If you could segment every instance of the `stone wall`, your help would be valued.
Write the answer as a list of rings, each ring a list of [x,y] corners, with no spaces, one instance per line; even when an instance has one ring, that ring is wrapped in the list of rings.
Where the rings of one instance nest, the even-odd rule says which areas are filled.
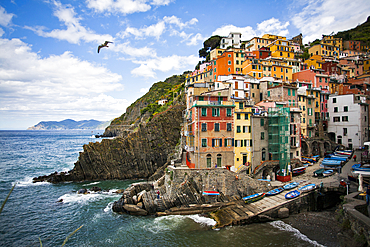
[[[251,178],[245,174],[238,174],[222,168],[200,169],[194,169],[180,168],[169,166],[166,171],[165,181],[164,186],[166,186],[167,193],[170,195],[177,192],[177,188],[181,187],[181,184],[187,181],[193,181],[196,185],[200,192],[210,190],[222,192],[226,196],[237,196],[241,197],[269,190],[267,182],[256,180]]]

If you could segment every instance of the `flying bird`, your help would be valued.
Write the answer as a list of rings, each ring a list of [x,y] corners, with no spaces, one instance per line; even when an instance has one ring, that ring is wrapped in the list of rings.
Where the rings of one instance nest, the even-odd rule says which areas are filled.
[[[106,41],[104,43],[98,46],[98,48],[97,52],[99,53],[100,49],[103,47],[110,47],[108,45],[109,43],[113,43],[114,42]]]

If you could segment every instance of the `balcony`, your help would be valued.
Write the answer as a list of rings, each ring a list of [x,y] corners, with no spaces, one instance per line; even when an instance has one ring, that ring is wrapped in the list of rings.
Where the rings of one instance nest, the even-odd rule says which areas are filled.
[[[193,104],[193,106],[222,106],[226,106],[235,107],[234,103],[233,102],[225,101],[194,101]]]
[[[192,131],[184,131],[184,136],[194,136],[194,132]]]

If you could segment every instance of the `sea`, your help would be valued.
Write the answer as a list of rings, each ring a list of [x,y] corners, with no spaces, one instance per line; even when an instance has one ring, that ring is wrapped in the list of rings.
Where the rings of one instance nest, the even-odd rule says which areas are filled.
[[[32,183],[32,178],[42,175],[47,175],[51,173],[71,170],[78,159],[79,153],[83,151],[83,145],[92,142],[100,142],[102,138],[95,138],[94,134],[102,134],[103,130],[86,130],[32,131],[28,130],[20,131],[0,131],[0,204],[2,204],[14,184],[14,188],[0,215],[0,246],[61,246],[67,238],[66,246],[216,246],[322,246],[319,240],[310,239],[295,228],[281,221],[229,227],[212,230],[215,220],[199,215],[154,217],[156,216],[134,216],[118,214],[112,211],[112,203],[119,199],[120,195],[115,192],[119,189],[124,189],[137,180],[91,181],[55,184],[45,182],[39,183]],[[103,192],[83,195],[76,192],[80,189],[85,188],[89,189],[94,186],[102,188]]]

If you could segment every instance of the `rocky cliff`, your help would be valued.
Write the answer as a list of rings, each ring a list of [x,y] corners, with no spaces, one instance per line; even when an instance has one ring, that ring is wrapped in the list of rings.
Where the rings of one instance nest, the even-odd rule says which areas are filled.
[[[180,141],[180,132],[183,119],[182,112],[185,108],[183,104],[180,104],[170,107],[166,110],[153,116],[148,123],[141,123],[136,130],[125,137],[117,137],[113,139],[103,139],[102,142],[90,143],[83,147],[84,151],[80,153],[79,158],[74,167],[71,171],[64,173],[56,173],[45,176],[34,178],[34,182],[45,181],[55,183],[67,181],[119,179],[147,178],[155,172],[158,168],[163,166],[174,151],[176,146]]]

